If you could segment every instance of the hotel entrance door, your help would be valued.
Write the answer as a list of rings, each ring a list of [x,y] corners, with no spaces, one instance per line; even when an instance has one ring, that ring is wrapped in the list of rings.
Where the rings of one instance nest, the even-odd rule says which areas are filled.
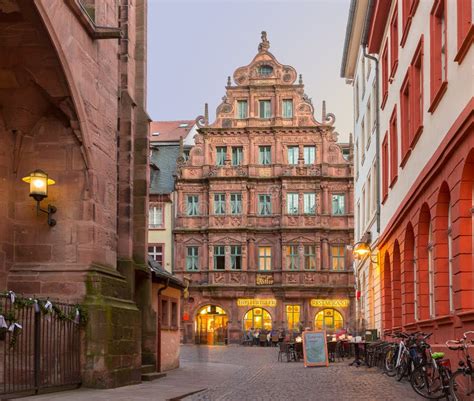
[[[196,318],[196,344],[218,345],[222,345],[226,344],[227,336],[227,325],[228,319],[224,310],[217,306],[211,304],[200,309]]]

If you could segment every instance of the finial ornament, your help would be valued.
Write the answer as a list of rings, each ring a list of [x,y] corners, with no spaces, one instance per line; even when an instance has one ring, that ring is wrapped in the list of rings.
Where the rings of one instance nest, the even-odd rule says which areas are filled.
[[[227,86],[231,86],[231,78],[229,75],[227,78]]]
[[[205,103],[205,108],[204,115],[205,125],[208,126],[209,122],[208,104],[209,103]]]
[[[262,31],[261,34],[261,42],[258,47],[258,50],[259,52],[266,51],[270,48],[270,43],[267,38],[267,34],[266,31]]]
[[[302,74],[299,74],[299,85],[302,85],[303,83],[303,79]]]

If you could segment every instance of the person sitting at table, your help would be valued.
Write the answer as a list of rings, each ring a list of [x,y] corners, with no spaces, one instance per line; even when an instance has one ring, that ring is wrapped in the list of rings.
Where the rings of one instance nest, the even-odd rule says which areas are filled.
[[[257,328],[254,333],[254,345],[258,346],[259,344],[259,338],[261,333],[260,329]]]

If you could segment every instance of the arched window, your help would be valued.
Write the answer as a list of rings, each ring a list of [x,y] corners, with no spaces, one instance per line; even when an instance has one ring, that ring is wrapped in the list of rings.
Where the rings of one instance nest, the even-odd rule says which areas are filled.
[[[196,343],[199,344],[215,345],[220,344],[225,344],[227,336],[227,327],[228,319],[225,311],[221,307],[214,305],[206,305],[199,309],[196,316],[195,326],[196,334]]]
[[[428,277],[429,283],[428,281],[429,287],[428,285],[429,291],[429,309],[430,317],[435,317],[435,279],[434,264],[433,253],[434,249],[433,234],[433,225],[431,220],[429,224],[428,235]]]
[[[335,331],[342,328],[344,323],[342,315],[337,310],[333,309],[324,309],[317,313],[315,317],[315,323],[314,325],[316,330],[322,330],[324,329],[330,331]]]
[[[252,328],[256,329],[260,329],[271,330],[272,328],[272,318],[269,312],[262,308],[253,308],[248,311],[244,316],[243,321],[243,328],[246,332]]]
[[[415,304],[414,300],[415,296],[415,276],[416,272],[415,259],[415,241],[413,228],[411,222],[407,226],[405,232],[403,250],[403,258],[401,278],[402,277],[401,285],[402,303],[401,301],[402,311],[403,325],[414,322],[415,318]]]
[[[273,67],[269,65],[261,65],[258,69],[259,74],[264,76],[268,76],[272,74],[273,72]]]
[[[401,262],[400,249],[398,240],[396,240],[394,246],[393,252],[392,275],[392,327],[397,327],[402,325],[402,305],[401,282]]]

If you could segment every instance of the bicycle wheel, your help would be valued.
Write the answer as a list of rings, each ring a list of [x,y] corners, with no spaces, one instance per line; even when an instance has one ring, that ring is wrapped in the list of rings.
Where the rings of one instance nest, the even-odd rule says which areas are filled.
[[[384,358],[384,370],[387,375],[391,377],[395,376],[396,374],[396,348],[392,347],[387,350],[387,351]]]
[[[433,364],[427,364],[416,367],[413,372],[410,379],[411,384],[415,392],[424,397],[430,399],[437,399],[443,397],[444,393],[442,379],[438,371]]]
[[[400,364],[396,369],[396,377],[397,381],[401,381],[406,375],[408,370],[408,364],[405,356],[403,358],[400,363]]]
[[[474,376],[461,370],[459,370],[452,375],[450,379],[450,392],[452,396],[455,401],[471,401],[474,397]]]

